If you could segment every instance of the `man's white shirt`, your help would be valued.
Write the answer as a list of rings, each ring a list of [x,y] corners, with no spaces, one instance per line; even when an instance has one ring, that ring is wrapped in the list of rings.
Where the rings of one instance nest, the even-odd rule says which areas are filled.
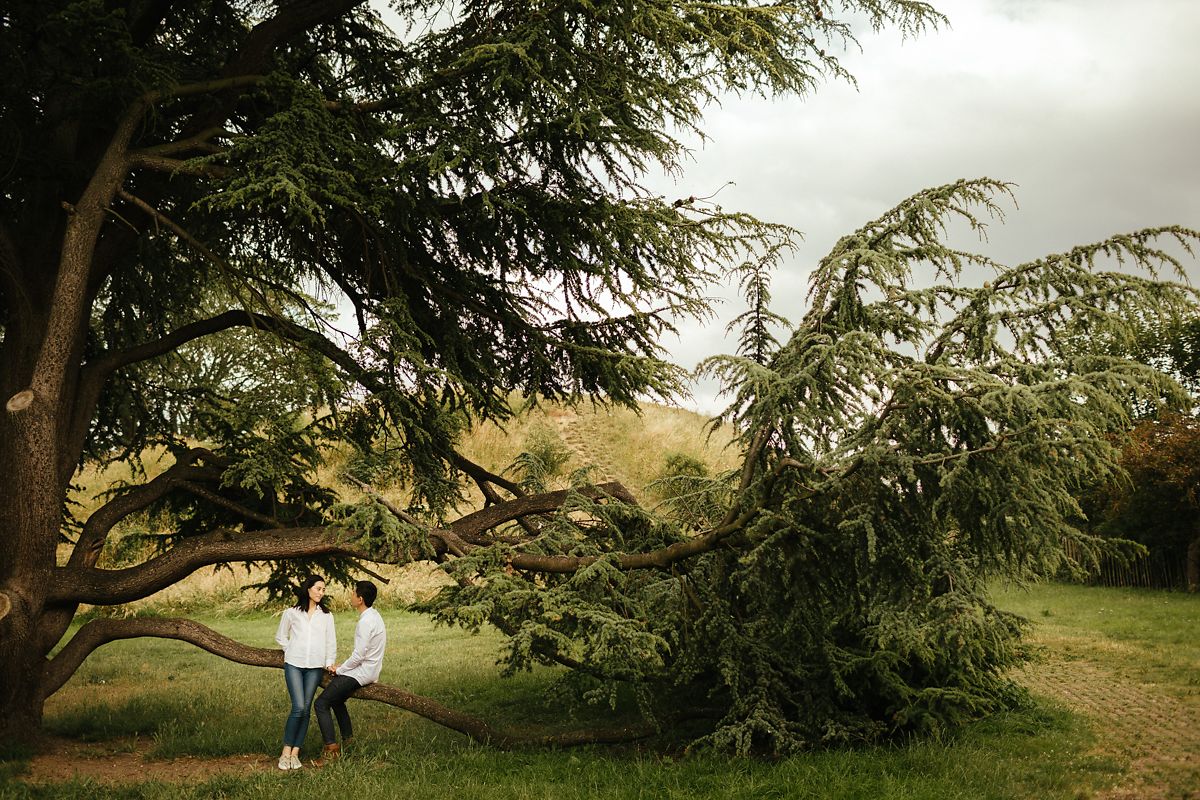
[[[376,682],[380,677],[386,642],[386,630],[381,615],[371,606],[360,613],[355,630],[353,651],[339,667],[336,674],[353,678],[361,687]]]
[[[295,607],[289,607],[284,611],[275,637],[278,644],[284,648],[284,662],[302,668],[327,668],[336,662],[336,640],[333,614],[318,609],[310,616],[307,612]]]

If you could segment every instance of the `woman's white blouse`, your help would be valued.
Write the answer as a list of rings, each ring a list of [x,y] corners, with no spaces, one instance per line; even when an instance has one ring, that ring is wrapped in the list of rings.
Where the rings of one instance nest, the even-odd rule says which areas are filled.
[[[289,607],[284,611],[275,637],[278,644],[284,648],[284,662],[293,666],[303,668],[328,667],[336,662],[336,640],[333,614],[317,610],[311,616],[297,607]]]

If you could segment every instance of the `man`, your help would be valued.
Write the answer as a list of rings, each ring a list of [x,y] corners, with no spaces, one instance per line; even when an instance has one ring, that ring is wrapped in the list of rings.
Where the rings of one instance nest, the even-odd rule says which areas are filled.
[[[353,736],[352,723],[344,702],[360,687],[376,682],[380,675],[386,643],[386,629],[380,614],[372,607],[377,595],[377,588],[371,581],[357,581],[352,592],[351,604],[359,614],[354,636],[353,650],[344,662],[330,666],[331,677],[322,693],[315,701],[316,716],[324,742],[322,757],[314,761],[314,766],[322,767],[329,761],[340,757],[341,749],[336,741],[331,709],[337,720],[343,742],[348,742]]]

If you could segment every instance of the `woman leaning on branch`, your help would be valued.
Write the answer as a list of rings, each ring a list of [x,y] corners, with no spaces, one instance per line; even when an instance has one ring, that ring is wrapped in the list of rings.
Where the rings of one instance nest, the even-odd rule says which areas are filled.
[[[275,640],[284,650],[284,673],[291,704],[291,709],[284,728],[283,745],[277,766],[282,770],[298,769],[302,766],[299,756],[309,726],[312,702],[323,673],[336,662],[336,643],[334,617],[325,604],[326,583],[322,577],[310,574],[296,589],[297,603],[283,612]]]

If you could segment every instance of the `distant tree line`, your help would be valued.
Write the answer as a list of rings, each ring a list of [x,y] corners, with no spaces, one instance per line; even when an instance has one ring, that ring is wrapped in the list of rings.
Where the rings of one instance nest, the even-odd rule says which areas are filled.
[[[1170,374],[1187,390],[1191,401],[1171,409],[1145,403],[1136,408],[1140,418],[1122,446],[1119,462],[1126,474],[1107,480],[1081,498],[1089,532],[1134,542],[1141,547],[1126,555],[1109,555],[1092,564],[1086,579],[1104,584],[1200,590],[1200,415],[1195,401],[1200,390],[1200,318],[1193,316],[1180,319],[1158,319],[1143,321],[1135,339],[1123,349],[1125,354]]]

